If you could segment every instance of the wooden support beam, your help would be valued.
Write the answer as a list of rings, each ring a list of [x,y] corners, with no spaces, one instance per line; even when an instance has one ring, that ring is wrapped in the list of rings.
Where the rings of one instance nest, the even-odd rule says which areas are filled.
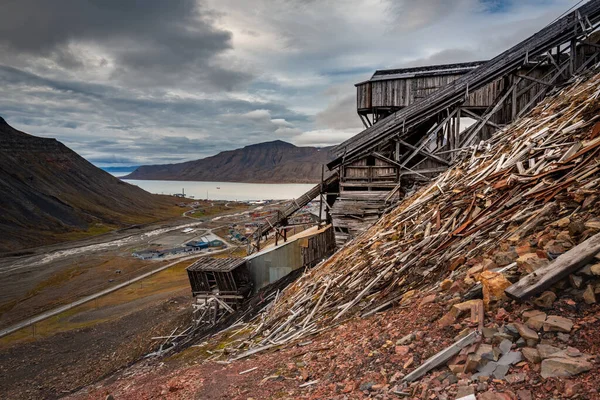
[[[488,120],[486,121],[484,121],[484,118],[480,116],[465,108],[464,107],[463,111],[471,117],[479,121],[483,121],[487,125],[491,126],[497,129],[501,129],[502,128],[498,125]]]
[[[407,147],[411,149],[416,151],[424,156],[432,159],[445,165],[450,165],[450,163],[446,160],[429,152],[424,150],[425,149],[420,149],[413,145],[404,141],[404,140],[399,139],[398,142]]]
[[[517,116],[517,118],[524,114],[541,96],[545,94],[546,90],[547,89],[543,89],[538,92],[519,112]],[[550,78],[549,82],[551,83],[555,81],[558,77],[562,75],[565,70],[569,67],[570,63],[569,62],[565,62],[563,67],[558,70],[558,71],[554,76]]]
[[[368,129],[370,126],[365,120],[363,116],[364,115],[358,114],[362,122],[366,129]]]
[[[517,116],[518,96],[517,91],[517,87],[518,86],[514,85],[512,90],[511,105],[511,122],[515,120]],[[516,75],[512,75],[512,82],[514,83],[516,79]]]
[[[418,175],[427,180],[431,179],[425,176],[420,173],[413,170],[384,156],[379,153],[375,152],[371,153],[374,154],[386,161],[399,167],[399,169],[404,169],[410,172],[410,173]]]
[[[548,82],[535,78],[525,75],[516,73],[518,74],[515,75],[517,76],[524,79],[544,85],[549,86],[556,86],[553,84]]]
[[[594,260],[595,256],[600,252],[600,233],[586,240],[560,256],[550,263],[531,273],[506,289],[505,292],[510,298],[518,300],[524,300],[547,289],[555,283],[580,269],[588,263]]]
[[[440,123],[431,133],[428,132],[425,137],[421,144],[418,146],[418,150],[414,150],[402,163],[402,166],[404,166],[413,158],[418,154],[420,150],[422,150],[437,133],[441,129],[442,129],[449,120],[456,114],[457,110],[453,110],[445,119],[445,120]]]
[[[485,125],[488,120],[500,109],[504,102],[511,93],[514,88],[520,83],[521,79],[519,77],[513,84],[513,86],[507,90],[502,96],[500,96],[493,108],[481,119],[473,130],[469,134],[460,144],[460,147],[464,147],[464,146],[469,144],[473,139]]]

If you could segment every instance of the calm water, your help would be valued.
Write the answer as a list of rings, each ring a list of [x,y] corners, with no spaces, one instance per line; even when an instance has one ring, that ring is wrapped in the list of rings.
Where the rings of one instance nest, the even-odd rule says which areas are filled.
[[[149,192],[159,194],[170,194],[181,193],[183,188],[187,197],[192,196],[196,199],[200,199],[241,201],[254,200],[278,200],[296,198],[302,195],[311,188],[315,186],[314,184],[263,184],[243,183],[221,182],[201,182],[179,181],[137,180],[124,180],[124,181],[137,186]]]

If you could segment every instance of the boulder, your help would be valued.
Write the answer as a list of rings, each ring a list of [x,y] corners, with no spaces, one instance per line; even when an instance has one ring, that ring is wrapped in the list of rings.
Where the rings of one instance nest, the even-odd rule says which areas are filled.
[[[543,378],[558,377],[566,377],[573,376],[592,369],[594,366],[583,357],[565,357],[563,358],[549,358],[542,361],[540,374]]]
[[[546,318],[546,320],[543,325],[544,331],[549,332],[560,332],[569,333],[573,327],[573,323],[570,319],[563,317],[555,315],[551,315]]]
[[[515,250],[510,250],[508,251],[500,251],[495,253],[493,259],[496,265],[501,267],[504,266],[508,265],[514,262],[518,255]]]
[[[523,389],[516,391],[517,397],[520,400],[533,400],[533,398],[532,394],[530,390]]]
[[[568,217],[564,217],[555,222],[555,224],[557,227],[562,229],[568,227],[571,222],[571,221]]]
[[[395,354],[400,356],[404,356],[408,354],[410,352],[410,348],[407,346],[395,346]]]
[[[568,226],[568,230],[570,235],[573,237],[577,236],[584,232],[586,228],[584,223],[580,221],[572,221]]]
[[[510,384],[515,384],[524,382],[527,378],[527,374],[525,373],[522,372],[518,373],[513,373],[505,376],[505,380]]]
[[[530,328],[537,331],[538,330],[542,329],[544,323],[547,317],[546,313],[540,311],[536,314],[531,313],[531,317],[529,317],[526,321],[526,325]],[[525,319],[525,315],[523,315],[524,317]]]
[[[583,386],[581,382],[568,381],[566,383],[565,381],[564,391],[563,391],[565,396],[570,398],[574,396],[580,392],[583,388]]]
[[[423,306],[434,302],[436,298],[436,294],[430,294],[432,295],[425,296],[421,301],[419,305],[421,307]]]
[[[583,279],[582,277],[577,275],[572,274],[570,275],[569,276],[569,280],[572,287],[576,289],[580,289],[583,285]]]
[[[403,337],[396,342],[397,345],[407,345],[411,343],[415,338],[415,334],[413,333],[411,333]]]
[[[442,281],[440,285],[440,289],[443,291],[449,290],[451,287],[453,283],[454,282],[450,279],[446,279]]]
[[[474,395],[475,393],[474,388],[471,386],[460,386],[457,388],[457,392],[456,397],[457,399],[469,396],[470,395]]]
[[[468,373],[472,373],[477,371],[480,367],[482,364],[482,359],[480,355],[475,353],[471,354],[469,354],[466,361],[464,369],[464,372]]]
[[[482,393],[478,395],[477,399],[480,400],[512,400],[510,396],[508,394],[495,392],[491,391],[487,391],[489,392]]]
[[[505,339],[499,344],[499,348],[502,354],[506,354],[511,350],[512,346],[512,341],[508,340],[509,339]]]

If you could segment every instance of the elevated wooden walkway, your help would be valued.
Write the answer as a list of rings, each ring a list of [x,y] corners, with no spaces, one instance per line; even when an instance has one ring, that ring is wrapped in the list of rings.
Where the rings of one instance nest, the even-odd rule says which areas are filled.
[[[287,221],[292,215],[300,210],[320,195],[326,193],[329,188],[337,184],[339,180],[339,176],[338,173],[334,173],[323,181],[323,182],[316,185],[301,196],[291,201],[288,206],[282,209],[278,210],[277,214],[271,218],[267,218],[263,224],[259,226],[249,241],[248,255],[260,250],[260,243],[261,237],[266,235],[272,231],[277,229],[277,227],[287,225]]]

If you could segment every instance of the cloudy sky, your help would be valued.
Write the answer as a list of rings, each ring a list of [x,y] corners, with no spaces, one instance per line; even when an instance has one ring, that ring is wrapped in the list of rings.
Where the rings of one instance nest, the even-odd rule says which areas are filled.
[[[100,167],[168,163],[196,159],[249,144],[278,139],[301,145],[333,145],[359,132],[362,126],[355,112],[355,83],[369,78],[375,69],[488,59],[535,32],[577,3],[573,0],[11,0],[1,0],[0,5],[0,113],[13,127],[40,136],[55,137]]]

